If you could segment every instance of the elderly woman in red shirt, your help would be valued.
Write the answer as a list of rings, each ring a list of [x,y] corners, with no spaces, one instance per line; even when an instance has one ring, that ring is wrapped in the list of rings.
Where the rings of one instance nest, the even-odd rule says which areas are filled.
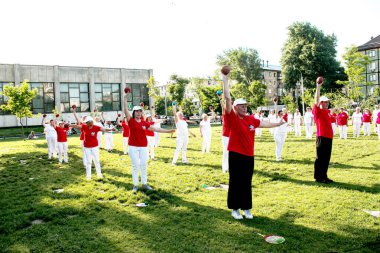
[[[225,104],[226,104],[225,112],[226,118],[230,127],[230,133],[228,146],[229,156],[229,186],[227,203],[229,209],[232,209],[232,217],[236,219],[242,219],[243,217],[240,213],[240,209],[244,210],[245,219],[252,219],[253,217],[251,213],[252,203],[252,179],[254,167],[254,144],[255,130],[258,128],[266,128],[277,127],[285,123],[284,122],[272,123],[266,121],[262,121],[246,114],[248,105],[246,100],[240,98],[234,101],[233,106],[232,107],[227,75],[223,74]]]

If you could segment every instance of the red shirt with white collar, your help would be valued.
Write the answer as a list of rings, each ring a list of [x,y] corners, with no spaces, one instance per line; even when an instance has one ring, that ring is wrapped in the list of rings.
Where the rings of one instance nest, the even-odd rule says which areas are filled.
[[[330,116],[331,123],[336,123],[337,117],[338,116],[334,113],[331,113]]]
[[[363,123],[370,123],[371,121],[372,114],[370,113],[364,113],[362,117],[363,121]]]
[[[237,153],[248,156],[254,156],[254,145],[255,129],[259,127],[260,123],[260,120],[256,119],[252,116],[245,116],[240,119],[232,109],[231,112],[226,114],[226,118],[230,127],[230,131],[228,147],[228,151],[236,152]]]
[[[125,123],[125,120],[123,120],[121,125],[122,127],[123,137],[129,137],[130,131],[128,124]]]
[[[97,133],[100,131],[101,127],[94,125],[90,128],[86,124],[82,124],[82,128],[81,129],[84,133],[84,147],[87,148],[93,148],[98,146],[98,144]]]
[[[320,137],[323,137],[332,139],[333,137],[333,132],[330,117],[330,110],[328,109],[322,109],[318,106],[315,104],[312,111],[317,128],[317,132],[316,135]]]
[[[55,128],[55,129],[57,133],[57,142],[67,142],[67,131],[70,129],[67,127],[63,127],[63,128],[58,126],[56,127]]]
[[[128,141],[129,146],[142,147],[147,147],[147,139],[146,135],[145,130],[150,127],[149,123],[143,120],[139,122],[137,122],[134,118],[130,118],[129,122],[128,123],[130,130],[130,135]]]
[[[337,117],[337,122],[338,126],[342,126],[347,125],[348,117],[349,117],[347,113],[345,112],[340,112]]]

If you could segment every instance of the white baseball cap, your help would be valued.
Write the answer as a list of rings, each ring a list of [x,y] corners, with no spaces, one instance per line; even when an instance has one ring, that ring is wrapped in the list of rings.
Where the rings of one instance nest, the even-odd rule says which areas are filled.
[[[86,123],[94,120],[93,119],[91,116],[87,116],[84,120],[84,123]]]
[[[133,111],[142,110],[141,106],[134,106],[132,110]]]
[[[242,98],[238,98],[240,99],[236,99],[233,104],[234,106],[238,105],[247,104],[246,100]]]
[[[325,96],[321,96],[320,98],[320,102],[325,102],[330,100]]]

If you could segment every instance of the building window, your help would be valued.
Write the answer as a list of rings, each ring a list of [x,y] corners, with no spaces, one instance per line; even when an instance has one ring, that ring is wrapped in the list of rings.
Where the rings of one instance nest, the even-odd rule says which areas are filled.
[[[4,86],[10,85],[14,85],[12,83],[8,82],[0,82],[0,105],[5,104],[7,103],[8,99],[7,97],[2,94]],[[11,113],[10,111],[2,111],[0,108],[0,115],[12,114]]]
[[[143,102],[145,106],[148,106],[149,104],[148,90],[146,86],[146,84],[127,84],[128,87],[131,87],[132,91],[132,95],[128,96],[128,104],[129,108],[132,108],[133,106],[140,105],[141,102]]]
[[[87,83],[60,83],[60,101],[61,99],[60,108],[61,112],[70,112],[70,108],[74,105],[76,105],[77,109],[75,110],[78,112],[87,112],[90,110],[89,103],[89,84]]]
[[[369,77],[369,81],[376,81],[377,80],[376,75],[377,74],[371,74]]]
[[[375,71],[376,69],[376,62],[372,62],[371,64],[370,62],[370,66],[369,69],[370,67],[370,71]]]
[[[32,105],[31,105],[33,113],[51,113],[53,110],[55,105],[54,94],[54,83],[34,83],[32,82],[28,84],[32,90],[36,88],[37,90],[37,95],[32,101]]]
[[[96,83],[95,86],[95,103],[97,110],[102,111],[117,111],[121,110],[120,88],[120,84],[110,83]]]
[[[376,51],[375,50],[371,50],[370,52],[369,50],[369,57],[376,57]]]

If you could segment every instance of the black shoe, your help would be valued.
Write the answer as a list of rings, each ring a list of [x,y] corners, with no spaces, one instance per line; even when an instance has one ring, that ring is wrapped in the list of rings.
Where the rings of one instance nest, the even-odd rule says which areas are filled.
[[[321,183],[328,184],[333,182],[333,180],[327,179],[316,179],[315,181],[319,183]]]

